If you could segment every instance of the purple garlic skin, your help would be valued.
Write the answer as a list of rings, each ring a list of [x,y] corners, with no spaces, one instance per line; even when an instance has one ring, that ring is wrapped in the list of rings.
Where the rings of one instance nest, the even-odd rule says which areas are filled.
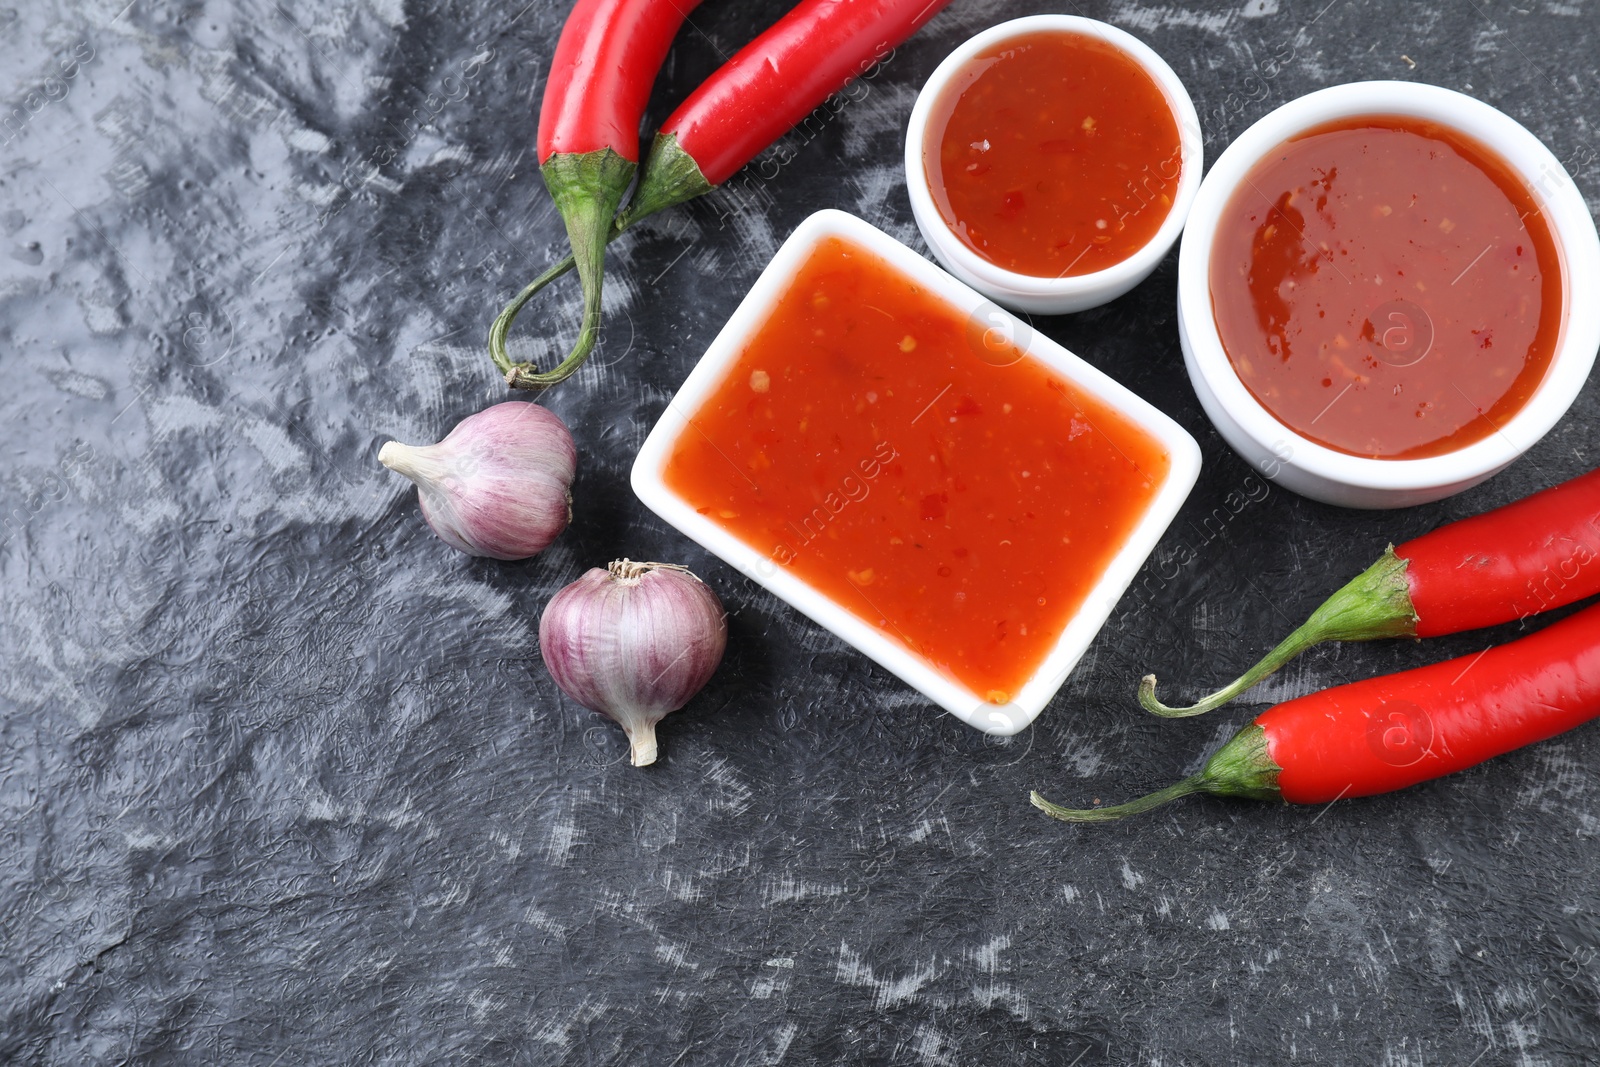
[[[378,460],[417,484],[422,514],[435,533],[446,543],[467,554],[505,560],[523,560],[543,550],[565,529],[571,518],[571,484],[576,473],[577,449],[563,420],[545,407],[530,402],[508,401],[462,419],[439,444],[413,447],[391,441],[381,448]]]
[[[655,724],[665,715],[682,707],[708,682],[723,658],[727,636],[725,613],[717,594],[683,566],[620,560],[605,569],[593,568],[554,596],[541,616],[539,639],[542,658],[558,686],[578,703],[617,721],[629,736],[633,766],[644,766],[656,761]]]

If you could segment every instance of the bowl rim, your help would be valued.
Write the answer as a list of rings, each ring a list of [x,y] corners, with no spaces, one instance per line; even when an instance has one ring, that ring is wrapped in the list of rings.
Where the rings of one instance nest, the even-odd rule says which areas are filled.
[[[1028,726],[1051,700],[1085,652],[1187,498],[1199,474],[1201,455],[1198,444],[1178,423],[1110,377],[1024,323],[891,236],[849,213],[827,208],[808,217],[789,236],[702,355],[650,431],[632,466],[630,481],[637,497],[662,519],[767,590],[866,655],[944,709],[983,732],[1009,736]],[[993,328],[1008,330],[1019,348],[1118,411],[1161,443],[1170,456],[1169,471],[1144,513],[1047,656],[1007,704],[993,705],[784,567],[704,515],[666,485],[663,469],[676,441],[689,428],[689,417],[723,381],[750,337],[765,321],[801,266],[824,240],[839,236],[868,250],[959,312]]]
[[[915,216],[928,221],[921,228],[928,241],[986,288],[1022,297],[1059,297],[1085,295],[1104,289],[1135,284],[1151,272],[1176,242],[1200,186],[1204,162],[1204,141],[1198,114],[1185,85],[1169,64],[1144,41],[1109,23],[1077,15],[1039,14],[1016,18],[986,29],[963,42],[937,66],[918,93],[908,124],[904,152],[907,186]],[[1115,46],[1148,73],[1162,90],[1177,124],[1180,138],[1180,172],[1172,205],[1160,228],[1138,250],[1120,262],[1088,274],[1054,278],[1020,273],[997,265],[971,249],[945,221],[932,196],[924,159],[929,123],[935,105],[958,74],[979,53],[1015,37],[1043,32],[1066,33],[1092,37]]]
[[[1193,357],[1192,366],[1245,435],[1289,465],[1327,481],[1358,489],[1409,491],[1472,483],[1508,465],[1546,434],[1563,417],[1588,376],[1600,344],[1600,303],[1575,301],[1575,294],[1600,284],[1600,235],[1572,178],[1549,149],[1515,119],[1484,102],[1443,87],[1414,82],[1366,81],[1332,86],[1289,101],[1265,115],[1240,134],[1214,162],[1192,206],[1180,253],[1177,286],[1179,317]],[[1222,345],[1210,298],[1210,255],[1221,213],[1249,171],[1267,154],[1287,140],[1323,123],[1366,115],[1413,117],[1449,126],[1493,150],[1524,182],[1544,210],[1559,251],[1563,275],[1562,324],[1545,378],[1523,406],[1490,436],[1442,455],[1409,459],[1378,459],[1348,455],[1311,440],[1274,417],[1243,385]]]

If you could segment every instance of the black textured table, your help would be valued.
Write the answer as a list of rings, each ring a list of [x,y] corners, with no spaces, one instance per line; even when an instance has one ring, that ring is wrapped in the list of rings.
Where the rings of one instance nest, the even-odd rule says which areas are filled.
[[[384,439],[424,442],[504,394],[482,346],[490,313],[561,249],[564,237],[533,163],[533,111],[566,4],[373,0],[16,2],[0,12],[0,365],[4,366],[0,790],[0,1062],[24,1064],[807,1064],[1574,1064],[1594,1061],[1600,1010],[1600,730],[1587,729],[1400,795],[1307,809],[1199,798],[1115,827],[1065,827],[1027,806],[1030,786],[1063,801],[1120,800],[1186,773],[1265,701],[1474,650],[1515,631],[1314,651],[1230,710],[1185,723],[1154,721],[1131,701],[1136,678],[1155,668],[1179,697],[1231,676],[1390,542],[1518,497],[1595,465],[1595,388],[1532,453],[1489,483],[1437,505],[1390,513],[1343,512],[1272,489],[1235,513],[1224,504],[1252,475],[1208,426],[1182,370],[1174,314],[1175,252],[1144,286],[1105,308],[1036,325],[1178,419],[1203,445],[1205,469],[1190,502],[1063,691],[1029,731],[998,740],[964,726],[665,526],[632,497],[625,475],[647,429],[784,236],[816,208],[849,210],[920,248],[902,184],[901,133],[919,83],[954,44],[991,23],[1048,5],[957,0],[845,105],[781,143],[752,181],[651,221],[614,246],[603,351],[546,402],[573,426],[582,454],[573,526],[545,556],[517,565],[467,559],[424,528],[411,486],[374,462]],[[1068,4],[1146,39],[1190,85],[1214,154],[1281,101],[1342,80],[1394,78],[1440,83],[1498,105],[1538,134],[1595,197],[1600,11],[1585,3],[1401,5],[1358,0]],[[619,731],[561,696],[540,665],[534,635],[544,600],[586,568],[620,556],[686,562],[718,588],[732,615],[728,659],[705,693],[662,725],[662,763],[633,770]],[[651,106],[651,123],[785,5],[711,0],[681,37]],[[571,287],[524,322],[521,355],[544,359],[575,327]]]

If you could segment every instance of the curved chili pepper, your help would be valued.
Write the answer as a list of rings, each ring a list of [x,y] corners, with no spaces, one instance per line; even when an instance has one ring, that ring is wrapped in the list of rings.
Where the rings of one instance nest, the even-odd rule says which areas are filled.
[[[557,43],[539,114],[537,152],[544,181],[565,223],[583,291],[584,313],[577,341],[568,356],[554,370],[540,375],[528,363],[512,364],[502,351],[496,363],[514,384],[541,388],[564,380],[580,366],[596,343],[600,319],[604,253],[615,215],[638,167],[639,127],[652,85],[679,27],[701,0],[577,0]]]
[[[604,240],[613,239],[642,218],[707,193],[732,175],[834,93],[875,64],[952,1],[948,0],[804,0],[716,71],[666,120],[653,143],[630,202],[618,217]],[[503,345],[512,321],[533,295],[573,266],[571,258],[556,264],[526,288],[502,311],[490,330],[490,353],[513,387],[539,387],[554,383],[511,366]]]
[[[1202,793],[1311,804],[1389,792],[1468,768],[1491,758],[1569,730],[1600,715],[1600,606],[1593,606],[1526,637],[1471,655],[1391,675],[1340,686],[1278,704],[1260,715],[1217,751],[1198,774],[1143,798],[1107,808],[1063,809],[1033,792],[1033,805],[1062,821],[1107,821],[1142,812],[1183,795]]]
[[[623,217],[630,221],[705,193],[726,180],[831,95],[879,61],[947,5],[951,0],[805,0],[708,78],[664,123],[653,142],[639,185]]]
[[[1432,637],[1500,624],[1600,594],[1600,469],[1483,514],[1454,522],[1384,552],[1378,561],[1319,606],[1306,621],[1239,679],[1187,708],[1168,707],[1155,698],[1155,675],[1143,678],[1138,696],[1145,709],[1168,718],[1203,714],[1244,692],[1306,649],[1325,641],[1359,641],[1390,637]]]

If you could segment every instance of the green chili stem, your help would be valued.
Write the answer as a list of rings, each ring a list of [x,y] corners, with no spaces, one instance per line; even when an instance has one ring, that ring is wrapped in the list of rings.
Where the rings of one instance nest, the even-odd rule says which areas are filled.
[[[628,204],[618,215],[617,209],[634,167],[609,149],[580,156],[552,156],[543,168],[546,182],[565,221],[574,251],[526,286],[495,318],[489,332],[488,345],[491,358],[511,388],[545,389],[570,377],[588,358],[599,338],[602,311],[603,257],[605,247],[641,219],[712,190],[692,158],[677,146],[676,134],[657,138],[645,162],[644,170]],[[549,372],[539,372],[528,362],[512,362],[505,343],[513,322],[534,295],[576,266],[584,294],[584,313],[577,340],[563,361]]]
[[[1138,701],[1148,711],[1167,718],[1191,717],[1210,711],[1246,691],[1309,648],[1326,641],[1362,641],[1388,637],[1415,636],[1417,615],[1411,601],[1406,571],[1408,561],[1395,555],[1391,544],[1377,562],[1332,595],[1301,625],[1238,679],[1188,707],[1173,707],[1161,703],[1155,696],[1156,676],[1145,675],[1138,690]]]
[[[1130,815],[1142,813],[1182,797],[1205,791],[1205,783],[1202,775],[1194,775],[1143,797],[1117,805],[1087,809],[1068,809],[1049,801],[1036,791],[1030,793],[1030,803],[1055,819],[1068,822],[1094,822],[1115,821]]]
[[[1142,797],[1117,805],[1087,809],[1068,809],[1047,800],[1036,791],[1030,793],[1030,803],[1052,817],[1065,822],[1107,822],[1148,811],[1179,798],[1198,793],[1263,800],[1282,797],[1278,782],[1282,768],[1272,759],[1265,730],[1258,722],[1252,722],[1244,727],[1210,757],[1199,773]]]
[[[512,388],[546,388],[565,380],[581,366],[598,342],[601,323],[605,249],[611,239],[615,216],[637,170],[637,164],[609,148],[583,153],[555,153],[541,165],[541,174],[564,222],[572,250],[571,261],[580,278],[584,303],[582,322],[574,346],[558,366],[549,372],[538,372],[529,363],[512,363],[505,349],[505,336],[517,312],[543,285],[563,272],[558,264],[520,294],[490,328],[490,355]]]

